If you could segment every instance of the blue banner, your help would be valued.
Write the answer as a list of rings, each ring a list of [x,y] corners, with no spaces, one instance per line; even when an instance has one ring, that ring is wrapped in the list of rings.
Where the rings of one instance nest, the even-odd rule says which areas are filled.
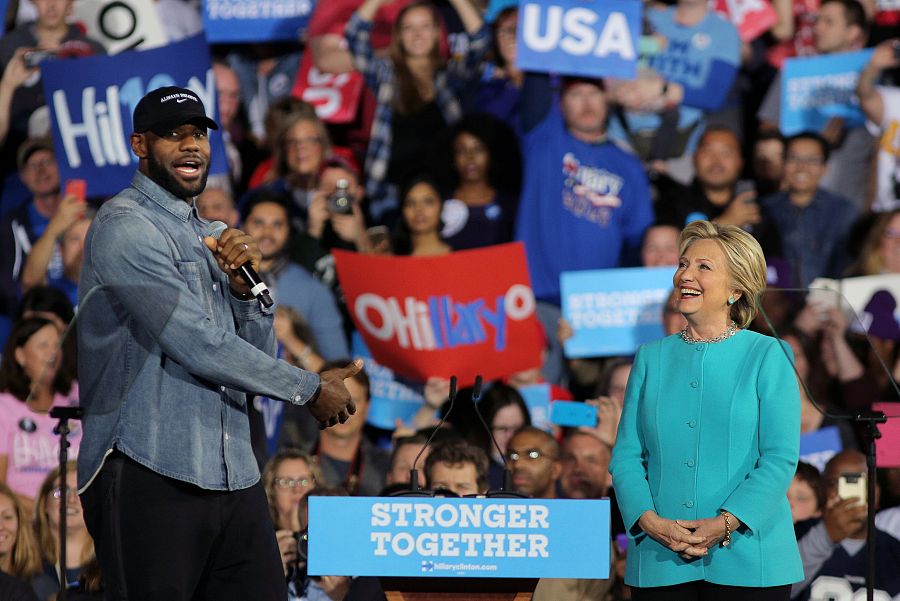
[[[362,358],[366,361],[364,368],[370,383],[370,401],[367,422],[376,427],[388,430],[395,430],[397,418],[409,426],[413,417],[425,401],[421,391],[423,386],[399,380],[391,369],[380,364],[372,358],[371,353],[359,333],[354,331],[351,338],[351,353],[354,358]]]
[[[391,576],[406,577],[569,578],[598,579],[609,578],[610,524],[609,500],[558,500],[458,498],[410,498],[332,497],[317,496],[309,498],[309,575]]]
[[[642,2],[635,0],[520,0],[516,58],[517,66],[524,71],[553,72],[563,74],[597,78],[610,76],[625,79],[634,79],[637,71],[638,47],[641,31]]]
[[[552,423],[550,419],[551,389],[550,385],[545,383],[516,388],[523,398],[528,409],[532,425],[548,432],[552,431]]]
[[[802,434],[800,438],[800,460],[813,465],[818,468],[820,472],[824,471],[825,465],[832,457],[843,450],[839,429],[835,426],[829,426],[813,432]]]
[[[208,47],[201,35],[153,50],[125,52],[114,56],[101,56],[45,62],[41,67],[44,90],[50,111],[54,141],[61,182],[70,179],[86,179],[88,196],[106,196],[115,194],[128,186],[137,167],[138,159],[131,151],[132,115],[139,100],[149,91],[166,86],[175,85],[190,88],[201,98],[208,114],[217,121],[217,100]],[[210,173],[226,173],[227,165],[220,131],[210,131],[212,157]]]
[[[5,18],[7,13],[8,5],[8,0],[0,0],[0,16],[2,16],[5,23]],[[0,27],[0,39],[4,34],[5,27]]]
[[[203,0],[203,15],[206,38],[209,43],[243,43],[283,41],[298,42],[306,28],[316,0]]]
[[[854,95],[859,73],[871,56],[871,49],[856,52],[833,54],[807,58],[792,58],[785,61],[782,71],[781,103],[779,128],[782,134],[787,136],[806,131],[820,132],[831,117],[843,118],[847,127],[863,125],[865,118]]]
[[[595,270],[561,273],[562,315],[576,332],[565,344],[565,355],[571,358],[624,355],[632,355],[640,344],[663,337],[662,316],[663,306],[671,292],[674,267],[654,267]]]

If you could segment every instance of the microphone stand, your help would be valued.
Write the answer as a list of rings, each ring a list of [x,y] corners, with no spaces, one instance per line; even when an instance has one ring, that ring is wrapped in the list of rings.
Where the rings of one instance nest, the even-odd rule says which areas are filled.
[[[68,488],[67,481],[68,448],[69,448],[68,436],[71,432],[69,425],[69,419],[81,419],[83,415],[83,407],[52,407],[49,416],[60,421],[54,430],[60,435],[59,454],[59,465],[60,493],[59,505],[60,509],[59,522],[59,548],[58,555],[60,575],[60,590],[57,597],[58,601],[66,601],[68,591],[66,545]]]
[[[418,470],[416,469],[417,463],[424,452],[429,446],[437,433],[443,425],[446,419],[452,411],[457,394],[457,376],[451,376],[450,381],[450,387],[448,398],[450,405],[447,411],[433,430],[431,434],[415,458],[410,473],[410,488],[406,491],[399,491],[390,496],[405,497],[430,497],[434,496],[434,492],[429,490],[422,490],[418,483]]]
[[[865,440],[866,452],[867,474],[867,525],[866,538],[867,554],[866,597],[867,601],[874,601],[874,585],[876,573],[875,516],[876,456],[876,442],[881,436],[877,425],[886,423],[887,418],[882,411],[871,411],[870,412],[854,416],[852,421],[857,424],[863,426],[863,436]]]
[[[472,397],[474,411],[488,435],[504,464],[503,479],[502,485],[499,489],[487,492],[485,496],[489,498],[529,498],[525,495],[514,491],[512,485],[512,474],[507,460],[500,448],[498,443],[490,427],[482,415],[478,407],[478,402],[481,398],[482,386],[482,375],[477,375]]]

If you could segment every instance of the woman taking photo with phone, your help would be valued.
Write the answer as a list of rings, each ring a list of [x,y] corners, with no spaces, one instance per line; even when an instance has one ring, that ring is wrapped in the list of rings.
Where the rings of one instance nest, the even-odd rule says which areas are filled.
[[[791,584],[804,578],[787,494],[799,457],[800,413],[799,395],[790,349],[780,341],[746,330],[757,311],[756,300],[766,284],[766,263],[757,240],[738,227],[699,221],[688,224],[679,237],[680,262],[673,278],[676,308],[688,320],[684,331],[644,345],[638,350],[628,384],[610,470],[629,540],[625,579],[635,601],[667,601],[725,599],[732,601],[789,600]]]

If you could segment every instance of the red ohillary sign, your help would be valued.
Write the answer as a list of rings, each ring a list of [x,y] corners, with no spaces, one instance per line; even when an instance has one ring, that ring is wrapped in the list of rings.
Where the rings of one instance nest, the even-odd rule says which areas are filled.
[[[404,376],[423,381],[431,376],[447,378],[456,374],[462,386],[471,384],[479,373],[489,380],[539,366],[545,338],[535,313],[535,300],[530,284],[523,247],[520,242],[432,257],[396,257],[370,256],[341,251],[334,251],[338,276],[353,321],[377,361]]]

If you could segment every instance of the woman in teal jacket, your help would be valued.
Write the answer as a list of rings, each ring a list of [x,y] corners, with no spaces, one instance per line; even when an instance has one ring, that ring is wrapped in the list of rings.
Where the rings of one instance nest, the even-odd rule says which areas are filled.
[[[755,300],[765,287],[766,266],[760,245],[742,229],[700,221],[689,224],[679,237],[680,261],[673,280],[676,291],[676,307],[689,322],[684,331],[640,347],[630,377],[611,465],[615,492],[630,537],[625,576],[636,601],[666,600],[788,601],[791,583],[803,580],[802,568],[786,493],[795,471],[799,452],[800,420],[799,392],[789,349],[776,339],[745,330],[756,313]]]

